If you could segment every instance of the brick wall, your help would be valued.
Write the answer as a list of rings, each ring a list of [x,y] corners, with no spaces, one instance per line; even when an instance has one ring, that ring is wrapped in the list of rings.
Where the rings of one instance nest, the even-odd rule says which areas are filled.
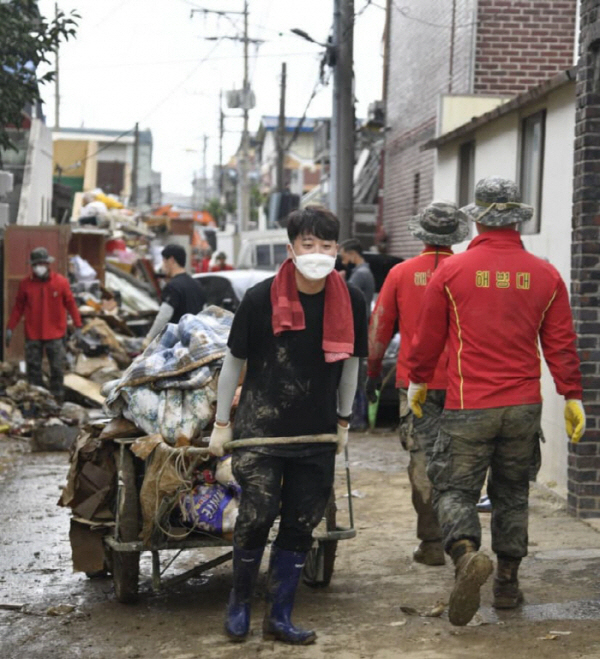
[[[421,208],[431,201],[433,189],[433,170],[435,153],[419,151],[420,143],[434,136],[437,110],[438,94],[447,92],[450,86],[450,63],[452,8],[452,0],[403,0],[392,3],[386,124],[389,128],[386,137],[384,178],[383,225],[389,239],[388,248],[390,253],[407,258],[419,252],[423,244],[407,233],[406,225],[413,212],[415,174],[419,175],[419,204]],[[475,0],[457,0],[451,85],[454,93],[468,93],[471,89],[473,74],[473,59]]]
[[[600,517],[600,268],[600,135],[600,17],[598,0],[581,0],[579,63],[576,88],[576,125],[574,177],[571,301],[583,375],[584,403],[587,415],[587,428],[584,438],[576,445],[569,444],[568,473],[568,508],[571,513],[583,518]]]
[[[576,10],[576,0],[479,0],[477,12],[477,29],[474,92],[485,94],[517,94],[572,66],[573,62],[574,37]]]
[[[391,3],[390,47],[386,115],[387,127],[384,177],[383,224],[389,239],[388,248],[391,253],[407,258],[419,252],[421,243],[407,234],[406,224],[412,213],[415,174],[420,178],[420,206],[430,203],[433,190],[434,153],[420,153],[419,144],[434,135],[439,94],[446,93],[516,94],[572,66],[573,56],[576,0],[456,0],[454,40],[451,29],[453,0],[404,0]],[[452,74],[450,78],[450,53],[453,40]]]

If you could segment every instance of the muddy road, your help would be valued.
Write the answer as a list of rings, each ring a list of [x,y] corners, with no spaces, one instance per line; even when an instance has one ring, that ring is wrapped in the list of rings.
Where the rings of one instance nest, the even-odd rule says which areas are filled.
[[[72,572],[68,533],[70,512],[55,505],[67,473],[67,453],[30,453],[24,440],[0,440],[0,659],[60,659],[159,658],[172,659],[262,657],[334,657],[342,659],[411,657],[417,659],[511,657],[600,658],[600,534],[590,525],[567,516],[563,503],[537,487],[531,492],[530,555],[523,563],[521,572],[526,604],[519,612],[496,612],[491,607],[491,582],[483,588],[481,611],[467,628],[451,627],[440,603],[445,603],[454,577],[452,567],[427,567],[413,563],[410,555],[416,543],[405,457],[393,432],[380,433],[350,436],[353,501],[358,537],[340,542],[332,583],[328,588],[314,590],[302,585],[298,592],[295,621],[318,630],[317,644],[299,648],[261,640],[260,627],[263,608],[264,568],[258,585],[250,638],[244,645],[229,644],[222,634],[223,613],[231,582],[229,561],[203,576],[156,595],[151,591],[149,554],[142,558],[141,596],[138,604],[127,606],[115,601],[111,579],[88,579],[84,574]],[[184,551],[167,573],[178,572],[219,555],[224,549]],[[345,493],[344,466],[340,460],[337,477],[339,523],[343,524],[349,501]],[[481,515],[485,530],[484,548],[489,548],[489,516]]]

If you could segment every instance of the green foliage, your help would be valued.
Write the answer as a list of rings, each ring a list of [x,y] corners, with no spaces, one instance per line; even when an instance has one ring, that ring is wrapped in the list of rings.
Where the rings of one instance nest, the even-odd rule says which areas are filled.
[[[203,210],[210,213],[215,220],[218,226],[222,226],[225,220],[226,210],[217,198],[213,198],[204,206]]]
[[[59,43],[75,36],[77,21],[81,16],[72,11],[68,16],[60,11],[51,21],[40,15],[36,0],[3,0],[0,5],[0,149],[16,148],[10,139],[8,126],[20,127],[22,122],[22,112],[26,105],[35,103],[40,99],[40,85],[53,81],[55,77],[55,71],[51,70],[43,75],[37,75],[37,67],[41,64],[51,64],[55,50]]]
[[[265,197],[260,191],[258,185],[251,185],[250,192],[250,220],[256,222],[258,221],[258,214],[259,208],[263,205],[265,201]]]

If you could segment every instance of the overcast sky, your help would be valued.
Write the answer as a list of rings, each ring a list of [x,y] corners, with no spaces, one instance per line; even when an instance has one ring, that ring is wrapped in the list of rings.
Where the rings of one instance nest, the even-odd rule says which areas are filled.
[[[82,16],[77,38],[60,47],[60,125],[66,127],[126,129],[139,121],[141,129],[152,130],[154,146],[153,169],[162,172],[162,191],[190,194],[193,175],[203,170],[203,135],[208,135],[207,164],[208,174],[218,162],[219,92],[241,87],[243,78],[243,43],[228,39],[208,40],[204,37],[234,37],[243,35],[243,16],[232,14],[227,17],[191,12],[195,7],[242,12],[242,0],[58,0],[58,7],[67,13],[74,8]],[[319,78],[319,63],[323,49],[290,33],[290,28],[301,28],[318,41],[325,42],[332,26],[333,0],[249,0],[249,37],[265,43],[250,46],[250,81],[256,96],[256,108],[250,112],[250,131],[257,131],[261,115],[278,115],[281,62],[287,62],[286,115],[301,116]],[[365,117],[369,103],[382,97],[382,38],[384,23],[383,1],[355,0],[355,88],[357,117]],[[226,110],[223,158],[225,163],[239,145],[242,123],[240,110]],[[312,117],[331,115],[332,86],[319,87],[306,115]],[[54,85],[47,85],[43,90],[48,126],[54,126]],[[45,16],[54,14],[54,0],[39,0],[40,9]]]

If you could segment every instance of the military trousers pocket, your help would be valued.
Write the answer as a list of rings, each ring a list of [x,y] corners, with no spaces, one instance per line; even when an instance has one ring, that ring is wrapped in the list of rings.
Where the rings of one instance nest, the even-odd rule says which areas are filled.
[[[436,489],[441,490],[447,489],[451,481],[452,471],[452,440],[450,435],[441,430],[439,433],[434,445],[432,454],[428,464],[427,473],[430,480]]]

